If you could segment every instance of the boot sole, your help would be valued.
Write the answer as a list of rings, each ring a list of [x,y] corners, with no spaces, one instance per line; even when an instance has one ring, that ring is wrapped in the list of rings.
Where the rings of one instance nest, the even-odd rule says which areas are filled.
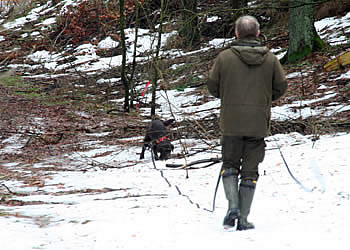
[[[255,229],[255,226],[254,225],[250,226],[242,226],[238,224],[237,227],[237,231],[243,231],[248,230]]]

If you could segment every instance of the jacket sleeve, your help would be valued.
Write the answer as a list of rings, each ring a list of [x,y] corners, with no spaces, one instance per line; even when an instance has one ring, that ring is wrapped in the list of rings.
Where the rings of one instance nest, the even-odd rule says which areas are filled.
[[[274,73],[272,89],[272,99],[273,101],[277,100],[286,92],[287,88],[287,82],[284,71],[279,61],[276,56],[274,66]]]
[[[221,97],[220,96],[220,73],[219,75],[220,62],[219,58],[217,58],[214,63],[213,67],[212,68],[209,72],[209,75],[207,81],[207,85],[209,93],[213,96],[217,98]]]

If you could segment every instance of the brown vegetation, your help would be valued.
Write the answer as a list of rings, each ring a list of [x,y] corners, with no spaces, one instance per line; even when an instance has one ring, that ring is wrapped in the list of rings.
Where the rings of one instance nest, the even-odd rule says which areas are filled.
[[[81,73],[67,75],[53,79],[20,78],[13,84],[0,84],[1,129],[0,138],[4,140],[18,134],[23,143],[20,151],[1,155],[0,160],[21,160],[25,162],[33,162],[50,156],[57,155],[74,150],[84,150],[81,143],[92,138],[88,136],[94,133],[109,132],[109,134],[101,137],[102,142],[108,144],[122,144],[119,139],[134,136],[142,136],[145,125],[136,109],[130,113],[124,113],[120,104],[110,103],[111,99],[121,98],[123,91],[121,84],[96,84],[96,79],[120,76],[120,71],[117,67],[94,77]],[[65,51],[67,44],[78,45],[96,39],[95,43],[109,34],[115,39],[120,39],[118,27],[118,7],[113,1],[108,5],[101,4],[101,1],[94,0],[81,3],[76,8],[72,8],[58,19],[57,25],[51,30],[41,32],[46,39],[21,38],[22,31],[9,30],[0,32],[7,39],[0,43],[0,64],[1,70],[7,70],[5,65],[31,63],[26,56],[38,50],[48,50]],[[313,106],[325,107],[336,103],[348,103],[350,90],[345,80],[335,80],[343,71],[324,72],[323,67],[333,55],[337,55],[347,48],[343,45],[313,54],[304,61],[295,65],[285,65],[286,71],[315,72],[306,76],[289,79],[289,92],[278,104],[289,104],[303,98],[310,99],[314,96],[325,94],[318,87],[323,84],[338,93],[335,99],[314,103]],[[224,48],[218,48],[205,52],[198,51],[188,56],[164,59],[162,65],[163,80],[161,85],[163,89],[182,88],[189,86],[195,86],[200,97],[195,105],[208,101],[208,97],[202,76],[206,74],[214,58]],[[298,119],[272,123],[272,133],[297,131],[305,134],[316,133],[325,133],[349,130],[349,111],[332,114],[331,118],[316,117],[312,120]],[[173,134],[174,139],[184,136],[202,138],[203,128],[213,139],[219,136],[218,117],[213,114],[189,126],[190,121],[182,122],[185,128]],[[277,47],[286,48],[288,44],[288,31],[280,26],[274,26],[270,23],[263,23],[263,29],[270,31],[267,45],[271,48]],[[224,19],[228,23],[207,23],[207,36],[203,41],[211,37],[223,37],[232,25],[232,20]],[[11,77],[49,73],[44,67],[32,70],[27,70],[14,72]],[[141,79],[148,76],[149,64],[136,66]],[[130,24],[132,26],[134,9],[133,1],[126,1]],[[100,56],[112,56],[120,53],[120,48],[108,51],[101,50],[97,52]],[[219,4],[224,4],[228,1],[203,1],[202,7],[211,8]],[[185,64],[183,68],[173,72],[168,68],[173,64]],[[67,50],[65,62],[75,60],[75,56]],[[345,1],[338,13],[345,11],[347,5]],[[139,107],[149,107],[149,104],[139,101]],[[33,23],[26,26],[27,30],[35,27]],[[294,108],[296,113],[303,106]],[[67,73],[63,70],[55,73]],[[229,16],[226,11],[222,16]],[[10,47],[18,50],[9,51]],[[135,141],[135,145],[142,143]]]
[[[332,0],[321,4],[315,8],[315,19],[318,20],[328,17],[337,16],[343,15],[350,11],[350,1],[346,0]]]

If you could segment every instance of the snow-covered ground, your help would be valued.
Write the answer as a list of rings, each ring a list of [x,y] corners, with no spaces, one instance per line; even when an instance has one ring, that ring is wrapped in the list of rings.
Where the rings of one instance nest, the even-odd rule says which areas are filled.
[[[219,187],[215,212],[211,214],[213,195],[221,164],[189,171],[187,179],[185,170],[175,170],[166,168],[164,162],[156,162],[156,170],[147,151],[145,161],[132,167],[122,169],[96,170],[83,173],[79,171],[52,173],[52,180],[41,189],[42,194],[19,198],[25,201],[44,201],[49,204],[12,207],[0,207],[0,211],[18,215],[18,217],[0,217],[0,225],[3,229],[0,238],[5,250],[16,249],[184,249],[211,249],[215,247],[234,247],[240,249],[249,249],[256,248],[269,250],[276,249],[328,249],[335,246],[347,247],[350,242],[347,229],[350,222],[348,214],[350,207],[349,158],[350,134],[341,134],[321,137],[314,146],[309,138],[294,133],[275,136],[286,160],[295,177],[311,192],[304,191],[289,175],[273,138],[267,138],[267,148],[265,160],[260,166],[260,174],[250,219],[256,226],[255,230],[243,232],[224,232],[221,223],[226,210],[226,202],[221,183]],[[71,194],[61,195],[57,192],[87,189],[110,189],[110,192],[103,193]],[[21,183],[3,182],[14,191],[30,192],[31,188],[21,188]],[[140,148],[131,148],[120,156],[137,161],[136,152]],[[217,152],[206,152],[187,159],[190,161],[217,156]],[[110,157],[93,158],[100,162],[110,162]],[[106,148],[101,148],[99,152],[105,152]],[[174,162],[168,159],[167,163]]]
[[[217,248],[283,250],[308,249],[327,250],[333,247],[347,248],[350,243],[348,232],[350,203],[349,162],[350,135],[346,133],[322,136],[314,144],[309,136],[293,133],[266,138],[267,148],[265,160],[260,166],[260,176],[250,218],[257,229],[243,232],[225,232],[222,228],[222,221],[226,211],[226,202],[221,183],[218,192],[215,211],[211,213],[214,191],[220,168],[220,164],[188,171],[166,168],[165,163],[181,163],[182,160],[152,163],[150,153],[146,152],[145,160],[126,168],[102,170],[96,167],[86,171],[79,171],[78,163],[93,155],[95,161],[112,165],[128,162],[137,162],[141,148],[99,145],[98,138],[92,151],[76,152],[31,165],[38,168],[68,158],[76,160],[78,166],[66,166],[73,171],[45,173],[51,176],[41,188],[31,187],[21,182],[0,179],[0,183],[12,191],[30,194],[35,190],[35,195],[13,197],[18,200],[41,202],[45,204],[6,207],[0,205],[1,248],[6,250],[49,249],[94,250],[117,249],[209,249]],[[191,108],[182,106],[196,101],[198,97],[191,95],[191,88],[181,92],[175,91],[158,92],[159,114],[166,119],[170,104],[177,120],[186,119],[186,113],[218,107],[220,103],[216,100]],[[97,62],[81,66],[80,71],[91,72],[120,63],[120,57],[100,58],[94,53],[95,47],[115,46],[109,37],[98,45],[86,45],[77,49],[79,62],[93,58]],[[336,35],[326,35],[332,28],[338,33],[338,26],[349,31],[350,15],[340,18],[329,18],[315,23],[320,35],[336,44]],[[28,57],[52,70],[58,69],[57,62],[63,59],[61,55],[40,51]],[[16,20],[3,26],[16,30],[27,20],[38,17],[38,13],[46,8],[39,7],[29,13],[30,17]],[[220,156],[220,146],[212,150],[187,158],[187,162]],[[274,107],[273,119],[285,119],[291,116],[290,106]],[[1,142],[6,147],[1,148],[0,153],[20,149],[20,142],[13,137]],[[283,161],[278,147],[280,147],[292,173],[306,188],[301,187],[291,178]],[[201,140],[181,140],[182,144],[191,144],[193,149],[208,147]],[[4,167],[26,171],[22,164],[14,163],[0,163]],[[150,49],[148,41],[141,41],[144,50]],[[214,40],[209,46],[217,46],[224,41]],[[177,140],[175,153],[181,152],[181,145]],[[28,65],[9,65],[14,68],[33,67]],[[305,116],[313,114],[316,110],[305,110]],[[341,42],[349,42],[348,38],[340,37]],[[332,93],[328,93],[324,98],[333,98]],[[201,112],[199,118],[210,113]],[[214,145],[218,140],[206,142]],[[144,30],[144,39],[149,39]],[[348,71],[343,77],[349,78]],[[105,155],[106,151],[115,153]],[[139,141],[143,138],[131,138]],[[0,36],[0,42],[5,38]]]

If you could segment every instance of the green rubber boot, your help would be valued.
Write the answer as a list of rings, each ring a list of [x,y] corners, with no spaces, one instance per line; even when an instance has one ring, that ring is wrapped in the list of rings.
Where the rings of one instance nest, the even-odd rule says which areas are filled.
[[[235,225],[235,221],[239,218],[240,214],[239,207],[239,202],[238,181],[238,177],[234,169],[226,169],[224,172],[222,177],[224,190],[225,192],[226,198],[228,201],[228,210],[223,222],[223,225],[229,227],[234,227]]]
[[[254,195],[256,186],[256,181],[248,179],[246,180],[242,180],[240,186],[239,194],[240,214],[238,221],[237,230],[245,230],[254,229],[255,227],[253,223],[248,222],[247,218],[250,212],[250,210]]]

